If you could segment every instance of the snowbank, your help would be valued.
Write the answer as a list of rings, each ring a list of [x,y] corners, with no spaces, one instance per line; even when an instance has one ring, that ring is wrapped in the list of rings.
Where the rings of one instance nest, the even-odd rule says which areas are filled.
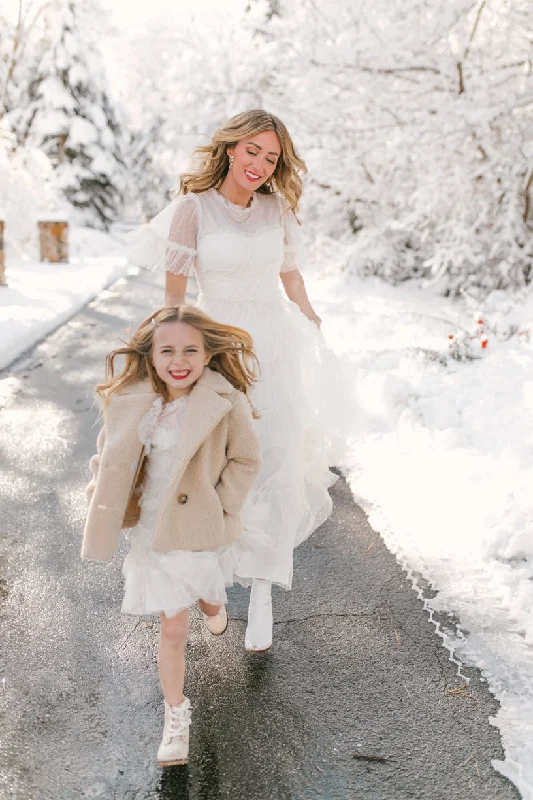
[[[457,615],[461,628],[451,625],[440,633],[464,662],[479,667],[502,706],[493,723],[500,728],[507,759],[493,765],[515,783],[525,798],[533,798],[533,423],[533,297],[526,295],[513,299],[502,293],[493,294],[482,309],[449,301],[415,287],[392,288],[373,279],[366,281],[324,273],[310,276],[310,296],[323,299],[315,305],[325,319],[324,334],[354,373],[364,414],[365,435],[355,444],[344,467],[354,496],[368,512],[371,525],[380,532],[423,596],[427,584],[438,594],[426,598],[426,608]],[[338,252],[323,246],[321,263],[333,262]]]
[[[107,286],[126,273],[128,269],[123,243],[111,235],[85,228],[70,229],[70,247],[71,257],[69,263],[42,263],[38,261],[14,256],[9,248],[6,254],[6,276],[8,287],[0,287],[0,369],[4,369],[23,353],[69,318]]]

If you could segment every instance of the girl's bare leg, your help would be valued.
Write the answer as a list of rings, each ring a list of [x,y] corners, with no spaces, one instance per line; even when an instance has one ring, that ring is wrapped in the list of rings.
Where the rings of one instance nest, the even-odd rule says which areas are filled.
[[[160,680],[164,698],[168,705],[173,707],[181,704],[184,699],[183,693],[185,672],[185,657],[184,652],[189,630],[189,621],[188,610],[186,609],[171,617],[167,617],[163,612],[161,616],[161,623],[159,653],[158,660]]]

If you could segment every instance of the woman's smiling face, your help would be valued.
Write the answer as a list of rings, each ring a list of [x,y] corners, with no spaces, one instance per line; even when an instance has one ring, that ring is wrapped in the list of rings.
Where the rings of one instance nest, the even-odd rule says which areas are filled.
[[[210,359],[205,349],[205,345],[202,333],[191,325],[181,322],[172,322],[159,325],[154,331],[152,349],[152,362],[158,376],[166,384],[171,401],[187,395],[201,376]]]
[[[267,181],[274,174],[281,151],[279,140],[276,133],[270,129],[257,134],[253,134],[239,141],[234,148],[228,148],[228,154],[233,156],[233,164],[229,172],[232,178],[239,187],[251,193]]]

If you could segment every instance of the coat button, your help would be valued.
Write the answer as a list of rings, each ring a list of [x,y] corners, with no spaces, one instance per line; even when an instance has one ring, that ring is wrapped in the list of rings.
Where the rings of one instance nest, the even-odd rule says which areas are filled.
[[[186,494],[179,494],[177,498],[178,503],[183,505],[187,503],[188,499],[188,495]]]

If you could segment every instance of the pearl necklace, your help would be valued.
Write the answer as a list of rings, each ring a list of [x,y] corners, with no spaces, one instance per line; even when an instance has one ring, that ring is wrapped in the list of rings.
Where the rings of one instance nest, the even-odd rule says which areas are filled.
[[[254,194],[252,194],[251,202],[249,206],[243,207],[231,202],[226,198],[216,189],[216,193],[221,200],[232,220],[238,224],[242,224],[249,219],[255,206],[256,199]],[[243,212],[248,212],[246,216],[243,216]],[[237,215],[242,218],[239,219],[234,215]]]

